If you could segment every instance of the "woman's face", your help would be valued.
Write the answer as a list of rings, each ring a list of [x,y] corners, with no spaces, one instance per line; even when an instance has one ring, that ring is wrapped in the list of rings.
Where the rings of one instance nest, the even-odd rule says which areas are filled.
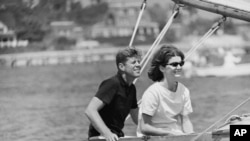
[[[181,75],[182,71],[182,67],[184,64],[184,60],[183,62],[180,56],[175,56],[171,58],[170,57],[168,64],[166,64],[165,69],[166,67],[166,72],[169,74],[171,74],[175,76],[176,77],[182,76]]]

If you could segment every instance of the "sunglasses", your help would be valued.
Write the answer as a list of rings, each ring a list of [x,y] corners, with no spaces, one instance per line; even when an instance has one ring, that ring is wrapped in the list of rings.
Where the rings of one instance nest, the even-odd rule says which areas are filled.
[[[167,64],[165,65],[170,65],[174,67],[177,67],[178,65],[182,67],[185,63],[186,62],[182,61],[180,62],[175,62]]]

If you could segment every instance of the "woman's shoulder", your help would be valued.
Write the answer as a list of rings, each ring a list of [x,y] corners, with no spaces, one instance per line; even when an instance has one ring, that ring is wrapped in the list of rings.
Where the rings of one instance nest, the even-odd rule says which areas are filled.
[[[178,87],[185,89],[188,89],[183,83],[179,82],[178,83]]]
[[[160,84],[157,82],[155,82],[149,86],[146,90],[147,91],[154,91],[159,89],[160,88]]]
[[[159,97],[160,92],[161,94],[160,89],[162,88],[159,88],[159,84],[156,82],[152,84],[144,91],[142,98],[143,99],[150,99],[151,100],[160,98]]]
[[[183,83],[179,82],[178,83],[178,88],[181,92],[182,93],[185,95],[189,95],[190,91],[189,90]]]
[[[147,93],[153,94],[154,93],[158,93],[159,89],[160,91],[160,86],[158,82],[155,82],[149,86],[144,92],[144,94]]]

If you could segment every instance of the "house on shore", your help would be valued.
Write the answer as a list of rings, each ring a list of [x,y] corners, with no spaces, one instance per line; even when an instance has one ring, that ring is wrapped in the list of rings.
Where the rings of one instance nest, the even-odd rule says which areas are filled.
[[[9,29],[8,28],[5,24],[0,21],[0,48],[5,48],[14,47],[12,48],[19,47],[24,47],[28,45],[28,41],[26,40],[18,40],[16,36],[15,32]]]
[[[141,9],[142,1],[134,0],[91,0],[88,4],[92,5],[100,3],[105,2],[108,4],[109,8],[108,14],[106,16],[105,20],[93,26],[91,34],[92,39],[93,38],[102,38],[123,37],[130,37],[133,33],[134,28],[140,11]],[[157,36],[159,32],[159,28],[158,23],[152,21],[149,15],[146,10],[145,10],[143,14],[137,31],[138,31],[136,35],[138,37],[144,38],[149,37],[153,37]]]

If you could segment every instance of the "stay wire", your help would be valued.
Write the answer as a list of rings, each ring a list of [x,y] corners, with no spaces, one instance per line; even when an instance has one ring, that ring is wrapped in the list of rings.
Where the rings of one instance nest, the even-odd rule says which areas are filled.
[[[154,52],[158,46],[160,42],[164,36],[165,34],[168,30],[173,21],[173,20],[179,12],[179,8],[176,8],[175,12],[172,15],[169,19],[168,21],[161,32],[160,33],[150,48],[147,52],[143,59],[142,59],[141,63],[142,67],[140,72],[141,74],[144,70],[147,64]],[[134,85],[138,79],[135,79],[133,82]]]
[[[163,37],[170,26],[171,23],[169,22],[172,22],[172,16],[169,21],[168,23],[167,21],[167,23],[164,27],[163,29],[158,36],[154,42],[151,46],[147,53],[141,62],[141,64],[146,64],[144,63],[148,61],[148,56],[150,56],[155,48],[156,46],[157,48],[157,46],[160,42]]]
[[[137,20],[133,33],[129,44],[129,47],[132,48],[133,40],[134,42],[135,35],[139,26],[140,20],[141,22],[142,15],[146,7],[146,3],[147,5],[146,1],[148,0],[144,0],[142,4],[140,12],[138,17]]]
[[[186,60],[200,47],[213,33],[217,30],[218,30],[222,23],[224,23],[226,21],[226,17],[223,16],[219,21],[212,25],[212,26],[208,31],[195,45],[195,46],[190,49],[186,54],[185,59]]]

